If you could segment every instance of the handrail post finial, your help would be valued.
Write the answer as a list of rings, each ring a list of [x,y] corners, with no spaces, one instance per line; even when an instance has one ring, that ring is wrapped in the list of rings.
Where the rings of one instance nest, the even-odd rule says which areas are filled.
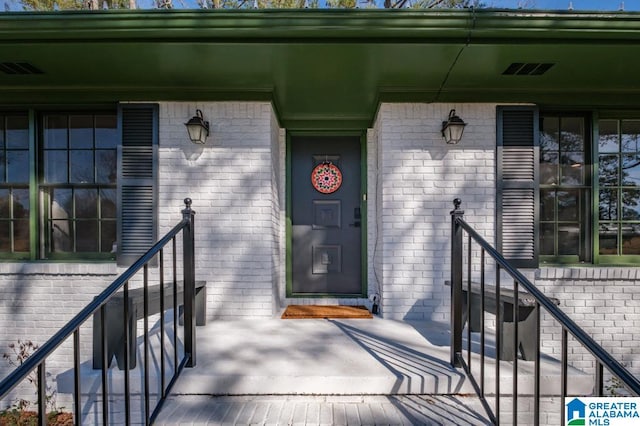
[[[461,205],[461,201],[462,202],[460,198],[455,198],[453,201],[454,207],[454,211],[460,210],[459,209]]]

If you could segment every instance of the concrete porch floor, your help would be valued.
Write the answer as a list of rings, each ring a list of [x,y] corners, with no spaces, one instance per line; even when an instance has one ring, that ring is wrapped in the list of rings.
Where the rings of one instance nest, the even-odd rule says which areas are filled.
[[[430,328],[420,327],[420,323],[375,319],[369,320],[288,320],[274,319],[213,322],[197,329],[197,366],[192,369],[185,369],[175,385],[156,423],[160,425],[189,424],[207,424],[340,425],[389,424],[400,425],[435,424],[485,425],[490,423],[464,372],[449,366],[448,328],[432,324]]]
[[[449,364],[449,337],[448,328],[433,323],[423,326],[419,323],[386,320],[374,318],[346,320],[284,320],[278,319],[231,321],[215,321],[197,329],[197,366],[192,369],[185,369],[174,388],[174,393],[221,395],[287,394],[320,394],[337,395],[372,394],[376,395],[401,394],[473,394],[473,390],[461,369],[453,369]]]
[[[449,363],[449,325],[429,322],[392,321],[375,318],[371,320],[289,320],[274,319],[230,321],[215,321],[197,329],[197,364],[195,368],[184,369],[155,424],[441,424],[480,425],[489,424],[489,420],[469,380],[462,369],[452,368]],[[558,383],[558,362],[546,357],[542,364],[543,383]],[[521,361],[518,366],[525,373],[518,379],[520,391],[533,383],[531,363]],[[501,391],[506,392],[512,382],[510,362],[501,363]],[[579,393],[590,390],[591,382],[576,371],[570,373]],[[488,386],[495,382],[491,372],[495,370],[495,361],[488,359]]]

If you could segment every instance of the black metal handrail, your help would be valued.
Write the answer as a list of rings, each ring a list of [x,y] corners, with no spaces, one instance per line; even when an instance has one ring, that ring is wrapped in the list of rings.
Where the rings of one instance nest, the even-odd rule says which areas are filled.
[[[543,307],[562,327],[561,355],[562,359],[561,395],[562,419],[561,424],[565,424],[564,409],[568,385],[567,339],[569,333],[583,347],[593,355],[596,361],[594,394],[601,397],[604,391],[603,376],[604,368],[620,380],[623,386],[632,394],[640,397],[640,381],[580,327],[549,298],[533,284],[499,252],[481,236],[463,219],[464,211],[460,209],[461,199],[454,199],[454,210],[450,212],[452,219],[451,278],[451,362],[454,367],[464,367],[490,418],[496,424],[500,424],[500,378],[499,347],[501,335],[501,309],[496,309],[496,407],[494,413],[486,400],[484,390],[484,354],[485,331],[484,323],[485,295],[485,254],[494,259],[496,266],[496,307],[501,303],[500,271],[506,272],[513,280],[513,289],[502,287],[504,292],[513,290],[513,297],[517,300],[521,286],[535,301],[536,346],[535,344],[534,424],[539,425],[540,403],[540,312]],[[468,362],[462,356],[463,336],[463,266],[464,246],[463,231],[467,233],[468,238],[467,285],[467,318],[470,322],[472,285],[471,280],[472,241],[481,248],[480,257],[481,267],[480,271],[481,329],[481,376],[479,384],[471,371],[471,323],[467,328],[467,340]],[[517,323],[518,313],[518,303],[513,302],[514,329],[513,362],[513,386],[512,391],[513,423],[516,424],[517,415],[518,329]]]
[[[102,358],[102,420],[104,425],[109,424],[109,409],[105,323],[106,305],[120,289],[123,289],[125,319],[127,315],[129,282],[139,271],[143,270],[144,303],[145,413],[145,424],[150,424],[157,415],[166,396],[183,368],[195,366],[195,271],[194,248],[194,212],[191,208],[192,199],[186,198],[181,221],[153,246],[46,342],[42,345],[0,383],[0,400],[4,399],[14,388],[27,379],[32,372],[37,369],[38,424],[43,425],[47,424],[46,407],[46,359],[64,342],[73,335],[74,367],[74,408],[75,424],[82,424],[80,377],[80,327],[96,313],[100,310],[101,314]],[[156,255],[160,256],[160,271],[164,268],[164,247],[171,242],[173,246],[173,254],[174,362],[175,370],[169,384],[165,384],[164,369],[164,358],[162,362],[162,386],[160,398],[153,412],[150,412],[148,353],[149,348],[148,331],[148,266]],[[183,235],[184,322],[184,358],[178,361],[177,344],[177,311],[176,238],[181,231]],[[129,377],[129,321],[123,321],[125,329],[125,424],[131,424]],[[164,295],[161,293],[160,324],[164,327]],[[164,290],[162,271],[160,277],[160,293]],[[160,336],[164,347],[164,332]],[[160,353],[164,357],[164,350]]]

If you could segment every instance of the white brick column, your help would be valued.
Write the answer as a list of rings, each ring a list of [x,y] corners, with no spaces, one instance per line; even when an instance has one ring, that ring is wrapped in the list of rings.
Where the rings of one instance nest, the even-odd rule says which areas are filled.
[[[376,202],[377,218],[369,226],[378,229],[376,254],[381,260],[375,261],[383,299],[383,313],[385,317],[397,319],[424,319],[444,322],[449,320],[449,288],[444,286],[444,281],[449,278],[450,232],[450,212],[453,198],[462,198],[467,220],[490,241],[494,241],[495,177],[495,104],[382,104],[379,110],[374,131],[377,135],[378,195]],[[464,136],[459,145],[446,145],[441,135],[441,124],[453,107],[467,124]]]
[[[274,221],[274,160],[272,141],[272,106],[264,102],[221,102],[217,103],[161,103],[160,108],[160,143],[159,194],[161,235],[178,221],[182,200],[187,196],[193,199],[193,208],[196,212],[196,278],[208,281],[208,318],[267,317],[273,315],[273,291],[275,239],[274,226],[279,226]],[[195,112],[196,108],[201,109],[205,119],[211,122],[211,133],[205,146],[194,145],[188,140],[184,124]]]

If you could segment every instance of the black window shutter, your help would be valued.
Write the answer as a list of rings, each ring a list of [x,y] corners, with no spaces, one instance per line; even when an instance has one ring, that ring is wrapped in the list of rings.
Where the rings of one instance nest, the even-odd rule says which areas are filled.
[[[118,226],[117,261],[119,266],[129,266],[143,254],[156,242],[158,223],[157,217],[158,119],[158,106],[154,104],[121,104],[118,111],[118,123],[121,136],[121,144],[118,150],[118,205],[119,209]]]
[[[529,268],[538,266],[538,228],[539,194],[538,173],[539,155],[538,112],[535,107],[497,107],[497,236],[498,250],[517,267]]]

